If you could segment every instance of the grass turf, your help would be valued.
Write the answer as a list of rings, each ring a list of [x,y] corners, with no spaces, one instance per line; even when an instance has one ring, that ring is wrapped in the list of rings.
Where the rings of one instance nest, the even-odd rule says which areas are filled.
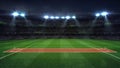
[[[120,41],[101,40],[84,39],[31,39],[27,40],[16,40],[0,41],[0,68],[120,68]],[[8,50],[13,48],[106,48],[111,49],[117,51],[117,53],[17,53],[13,54],[9,53],[3,53],[3,51]]]

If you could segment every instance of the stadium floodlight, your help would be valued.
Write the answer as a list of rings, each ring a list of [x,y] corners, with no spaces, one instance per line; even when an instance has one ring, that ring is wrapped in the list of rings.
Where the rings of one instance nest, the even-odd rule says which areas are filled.
[[[70,16],[66,16],[66,19],[70,19],[71,17]]]
[[[57,16],[56,15],[55,19],[59,19],[61,17]]]
[[[49,19],[49,16],[47,15],[44,16],[45,19]]]
[[[15,11],[15,12],[12,13],[12,16],[16,17],[19,16],[19,13]]]
[[[100,13],[96,13],[95,16],[98,17],[100,16]]]
[[[73,19],[76,19],[76,16],[72,16]]]
[[[50,19],[55,19],[55,17],[53,16],[51,16]]]
[[[103,16],[107,16],[109,13],[105,11],[100,14]]]
[[[65,19],[64,15],[63,17],[62,15],[61,19]]]
[[[21,13],[20,15],[21,17],[25,17],[27,15],[25,13]]]

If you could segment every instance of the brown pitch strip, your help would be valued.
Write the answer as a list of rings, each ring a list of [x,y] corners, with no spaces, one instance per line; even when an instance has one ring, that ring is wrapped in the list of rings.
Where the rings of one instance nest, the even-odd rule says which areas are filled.
[[[115,51],[105,48],[13,48],[15,49],[11,49],[4,52],[10,52],[8,53],[12,52],[23,53],[60,53],[64,52],[71,53],[103,53],[101,52],[108,53],[115,53]]]

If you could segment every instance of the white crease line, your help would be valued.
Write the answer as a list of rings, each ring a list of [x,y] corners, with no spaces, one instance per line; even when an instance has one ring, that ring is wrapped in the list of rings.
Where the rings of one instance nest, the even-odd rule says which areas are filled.
[[[17,52],[13,53],[11,53],[4,56],[0,57],[0,61],[1,60],[14,54],[19,53]],[[27,48],[33,45],[29,45],[29,46],[24,47]],[[33,43],[33,42],[32,41],[32,43]],[[28,44],[27,43],[27,45],[28,45]],[[5,51],[4,52],[5,54]]]
[[[103,52],[104,53],[111,56],[116,58],[120,60],[120,57],[114,55],[109,53]],[[99,50],[98,48],[97,50]]]
[[[120,57],[117,56],[109,53],[106,53],[106,52],[101,52],[105,54],[109,55],[117,59],[120,60]],[[93,48],[93,46],[89,46],[90,48]],[[97,50],[100,50],[96,48]],[[84,43],[83,43],[84,44]],[[87,46],[88,46],[88,45]],[[120,61],[119,62],[120,62]]]
[[[111,56],[117,59],[120,60],[120,57],[116,56],[115,55],[103,52],[101,53],[103,53]],[[82,42],[82,44],[91,48],[95,48],[94,46],[93,46],[88,45],[90,46],[86,45],[86,43]],[[99,49],[96,48],[98,51]],[[90,44],[91,44],[91,43],[90,42]],[[93,43],[92,42],[92,44],[93,44]],[[97,47],[98,47],[98,46],[97,45]],[[120,61],[119,61],[119,62],[120,62]]]
[[[5,58],[14,54],[16,53],[11,53],[9,54],[8,54],[4,56],[0,57],[0,61],[1,60]]]

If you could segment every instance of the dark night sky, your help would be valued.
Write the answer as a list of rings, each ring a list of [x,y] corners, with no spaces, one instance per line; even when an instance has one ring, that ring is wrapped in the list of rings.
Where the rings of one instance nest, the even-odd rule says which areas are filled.
[[[19,10],[26,11],[32,13],[40,13],[44,12],[48,13],[46,12],[53,13],[60,13],[71,12],[76,13],[85,12],[89,13],[87,12],[93,12],[106,10],[116,12],[120,12],[120,1],[118,0],[0,0],[0,9],[5,10],[11,10],[9,11]]]

